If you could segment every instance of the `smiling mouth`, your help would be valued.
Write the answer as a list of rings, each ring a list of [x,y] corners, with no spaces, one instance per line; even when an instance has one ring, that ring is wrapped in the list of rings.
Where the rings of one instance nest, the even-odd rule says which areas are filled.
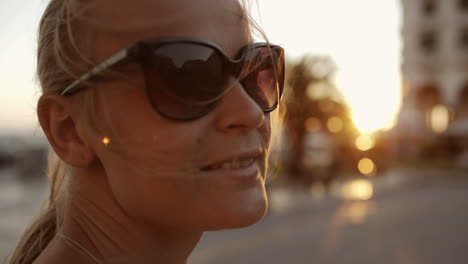
[[[249,158],[245,159],[240,159],[227,162],[219,163],[214,165],[206,166],[200,169],[203,171],[207,171],[221,169],[221,170],[238,169],[250,167],[252,165],[256,162],[258,158]]]

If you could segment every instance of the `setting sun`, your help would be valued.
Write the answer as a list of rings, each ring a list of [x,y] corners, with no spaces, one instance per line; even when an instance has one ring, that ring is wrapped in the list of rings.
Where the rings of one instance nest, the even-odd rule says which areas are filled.
[[[311,1],[293,0],[288,2],[290,6],[294,6],[294,12],[287,12],[283,15],[283,19],[278,19],[278,14],[284,10],[284,1],[276,0],[259,0],[260,10],[254,10],[253,15],[261,13],[261,17],[256,17],[272,42],[280,44],[285,47],[288,59],[296,60],[305,54],[313,54],[329,56],[335,61],[338,67],[337,75],[335,80],[338,87],[351,107],[353,119],[356,126],[360,131],[369,133],[380,129],[393,127],[400,104],[401,97],[400,56],[400,13],[398,1],[375,1],[371,0],[345,1],[331,0],[327,1],[309,0]]]
[[[380,129],[391,128],[394,124],[397,112],[400,106],[401,96],[399,66],[399,58],[396,52],[396,44],[382,44],[378,46],[369,46],[369,49],[365,55],[349,55],[346,60],[340,61],[340,70],[337,75],[336,81],[351,107],[353,120],[356,126],[361,132],[370,133]],[[391,52],[382,53],[382,49],[390,50],[395,49]]]

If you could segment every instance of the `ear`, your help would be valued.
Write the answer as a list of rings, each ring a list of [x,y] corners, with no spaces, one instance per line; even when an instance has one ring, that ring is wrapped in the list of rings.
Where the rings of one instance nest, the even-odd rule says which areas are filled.
[[[76,121],[78,121],[78,117],[74,115],[69,98],[59,95],[46,93],[41,96],[38,102],[37,110],[39,122],[51,145],[59,157],[71,166],[79,168],[84,168],[90,166],[96,157],[93,150],[80,134]]]

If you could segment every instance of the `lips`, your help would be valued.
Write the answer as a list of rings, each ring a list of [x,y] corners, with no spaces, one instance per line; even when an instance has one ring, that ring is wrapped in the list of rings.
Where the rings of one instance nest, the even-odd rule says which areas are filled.
[[[235,155],[229,158],[223,159],[219,161],[214,162],[208,165],[201,168],[202,171],[207,171],[219,169],[225,169],[223,170],[245,168],[250,166],[258,160],[262,154],[262,151],[256,151],[246,152],[241,154]]]

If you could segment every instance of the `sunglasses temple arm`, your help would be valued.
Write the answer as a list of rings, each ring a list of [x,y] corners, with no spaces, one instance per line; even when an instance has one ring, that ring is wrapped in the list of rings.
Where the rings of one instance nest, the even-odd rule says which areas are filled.
[[[70,95],[80,90],[85,86],[78,85],[87,81],[100,74],[104,71],[116,66],[116,65],[120,64],[129,58],[130,53],[129,49],[125,49],[120,51],[94,67],[88,72],[77,79],[65,89],[61,93],[61,95]]]

